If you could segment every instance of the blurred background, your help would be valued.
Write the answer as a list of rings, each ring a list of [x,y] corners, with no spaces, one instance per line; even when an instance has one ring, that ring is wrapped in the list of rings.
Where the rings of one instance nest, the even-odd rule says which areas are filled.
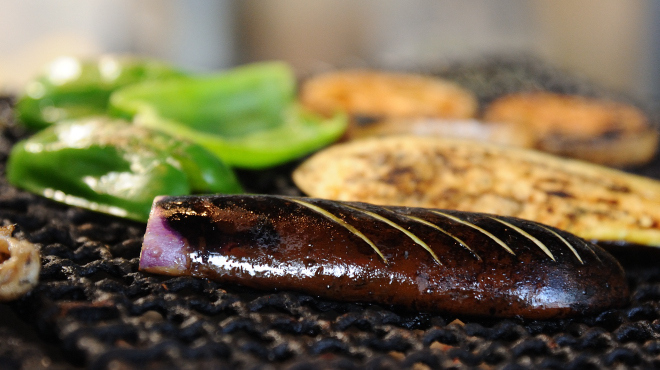
[[[11,93],[19,90],[26,81],[57,56],[68,55],[86,57],[107,53],[138,54],[164,59],[194,71],[213,71],[252,61],[278,59],[290,62],[301,76],[334,66],[360,66],[365,65],[402,69],[437,69],[447,64],[491,56],[523,55],[537,57],[557,67],[576,73],[604,86],[645,100],[660,101],[660,2],[656,0],[479,0],[365,0],[359,1],[337,0],[139,0],[0,0],[0,92]]]

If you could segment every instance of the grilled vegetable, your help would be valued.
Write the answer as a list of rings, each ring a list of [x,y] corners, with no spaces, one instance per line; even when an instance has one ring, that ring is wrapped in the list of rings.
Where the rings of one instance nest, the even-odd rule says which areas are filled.
[[[372,70],[342,70],[323,73],[303,81],[300,93],[300,100],[308,109],[327,115],[345,112],[352,118],[352,124],[348,131],[348,137],[359,137],[381,130],[380,125],[392,126],[394,121],[400,126],[397,130],[409,132],[415,128],[408,127],[411,120],[428,118],[441,119],[467,119],[475,117],[478,107],[477,99],[471,92],[452,82],[435,77],[409,73],[401,73]]]
[[[167,135],[120,121],[113,121],[106,118],[95,118],[54,125],[15,145],[10,155],[7,166],[7,179],[11,184],[64,203],[141,221],[147,220],[153,198],[158,195],[182,195],[194,192],[206,192],[233,193],[240,192],[241,188],[231,170],[219,160],[199,146],[185,141],[175,140]]]
[[[459,140],[413,137],[390,137],[352,142],[335,146],[318,153],[302,164],[294,173],[294,181],[308,196],[347,201],[360,201],[378,204],[454,209],[465,211],[492,213],[529,219],[563,229],[588,240],[611,241],[623,241],[660,247],[660,182],[580,161],[564,159],[533,151]]]
[[[617,167],[645,164],[651,160],[657,149],[659,136],[657,130],[651,126],[648,118],[639,108],[623,103],[571,95],[566,95],[543,92],[529,92],[502,96],[491,103],[484,112],[484,119],[495,122],[509,122],[532,130],[537,138],[536,147],[541,150],[556,154]]]
[[[334,141],[345,131],[347,120],[340,114],[327,119],[301,109],[295,102],[295,78],[290,68],[282,63],[271,62],[248,65],[210,76],[198,76],[194,78],[164,81],[156,81],[130,86],[115,93],[111,99],[112,112],[146,126],[167,132],[172,135],[186,138],[201,145],[231,165],[248,168],[262,168],[276,165],[298,158]]]
[[[301,89],[301,99],[304,104],[313,109],[326,114],[331,114],[339,110],[347,111],[352,115],[376,119],[385,118],[417,118],[424,117],[461,119],[472,118],[477,114],[477,100],[470,92],[451,82],[430,76],[369,70],[346,70],[330,72],[313,77],[303,82]]]
[[[19,298],[33,288],[38,283],[41,266],[39,247],[27,241],[14,238],[12,235],[14,228],[13,226],[4,226],[0,228],[0,301],[7,301]]]
[[[561,230],[517,218],[434,209],[377,206],[361,203],[344,203],[318,199],[268,196],[206,196],[202,197],[163,197],[155,200],[147,227],[140,259],[140,270],[159,274],[196,276],[263,289],[280,289],[295,290],[336,300],[379,303],[400,306],[416,310],[502,317],[551,318],[594,312],[626,303],[628,292],[623,270],[613,257],[600,248]]]
[[[59,121],[104,114],[106,113],[110,94],[115,90],[123,86],[146,80],[179,77],[184,73],[158,61],[124,57],[105,56],[97,60],[81,60],[68,57],[58,59],[50,65],[45,73],[27,84],[25,93],[19,98],[16,107],[16,113],[20,121],[28,127],[35,130],[44,128]]]
[[[418,119],[390,119],[382,121],[377,124],[367,124],[351,131],[351,139],[358,139],[378,136],[401,135],[406,134],[424,136],[434,136],[475,140],[519,147],[532,148],[535,144],[535,137],[532,131],[517,124],[506,122],[484,122],[472,119],[458,120],[432,119]]]

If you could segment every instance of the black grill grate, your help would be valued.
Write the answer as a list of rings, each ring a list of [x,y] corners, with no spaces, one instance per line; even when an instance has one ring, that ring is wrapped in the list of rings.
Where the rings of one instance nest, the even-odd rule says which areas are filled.
[[[0,304],[0,368],[90,368],[94,369],[153,368],[212,368],[363,369],[494,368],[519,369],[660,368],[660,267],[652,265],[657,256],[625,259],[633,300],[627,307],[609,310],[593,316],[551,321],[492,320],[403,312],[380,306],[332,302],[290,292],[262,292],[191,278],[166,278],[142,273],[136,270],[144,225],[64,206],[15,189],[7,184],[3,175],[0,179],[0,223],[18,225],[17,235],[41,245],[43,269],[39,285],[26,297],[8,304]],[[253,192],[297,194],[288,176],[294,164],[265,172],[240,172],[240,178]],[[26,134],[11,124],[10,100],[0,100],[0,119],[5,125],[0,141],[0,169],[4,174],[4,162],[12,143]],[[660,166],[657,162],[635,171],[657,177]]]

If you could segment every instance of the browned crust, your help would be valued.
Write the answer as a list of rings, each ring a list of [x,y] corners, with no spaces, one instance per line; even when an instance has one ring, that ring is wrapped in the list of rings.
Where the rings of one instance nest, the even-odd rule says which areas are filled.
[[[639,244],[660,246],[660,183],[655,181],[580,161],[565,159],[534,151],[453,139],[392,136],[356,141],[335,146],[318,153],[302,164],[293,174],[294,181],[303,192],[313,197],[380,204],[452,209],[500,214],[528,219],[564,229],[586,239],[608,241],[626,241]]]
[[[371,120],[410,118],[440,118],[459,119],[472,118],[476,116],[478,105],[476,98],[471,92],[449,81],[433,77],[407,73],[400,73],[371,70],[340,70],[317,75],[303,82],[300,91],[300,99],[303,105],[314,111],[330,115],[342,110],[354,118],[367,118]]]
[[[536,148],[552,153],[612,166],[636,165],[646,163],[653,157],[658,145],[658,132],[651,127],[647,116],[639,109],[628,104],[578,96],[564,95],[546,92],[530,92],[507,95],[495,100],[484,111],[484,120],[496,122],[510,122],[533,130],[537,138]]]

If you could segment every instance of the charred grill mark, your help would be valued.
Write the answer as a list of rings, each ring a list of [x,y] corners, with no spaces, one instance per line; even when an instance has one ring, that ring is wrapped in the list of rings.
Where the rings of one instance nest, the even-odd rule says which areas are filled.
[[[348,230],[355,235],[359,237],[369,245],[382,259],[385,263],[389,262],[376,245],[367,237],[357,229],[340,218],[334,215],[326,210],[311,203],[303,201],[303,200],[286,197],[285,199],[289,200],[308,208],[322,215],[328,219],[342,226]]]
[[[562,198],[575,198],[574,195],[566,191],[562,190],[555,190],[551,191],[546,191],[546,193],[550,196],[554,196]]]
[[[358,126],[365,127],[372,125],[383,119],[384,118],[372,115],[357,114],[353,115],[353,119]]]
[[[607,204],[613,206],[618,206],[619,204],[619,200],[617,199],[613,199],[602,197],[596,199],[596,202]]]
[[[272,222],[260,221],[253,227],[247,231],[248,238],[255,241],[257,245],[263,248],[272,249],[276,248],[281,242],[281,238],[279,233],[275,229]]]
[[[433,213],[445,217],[469,227],[479,231],[501,246],[508,252],[513,255],[516,255],[513,251],[508,245],[491,233],[484,229],[472,223],[463,220],[459,218],[443,212],[436,210],[429,210]]]
[[[527,238],[535,244],[547,255],[554,261],[556,260],[551,252],[546,245],[536,238],[522,229],[508,222],[501,219],[490,216],[488,217],[516,231],[522,235]]]
[[[427,244],[414,234],[392,221],[382,216],[372,212],[352,206],[344,205],[346,207],[356,211],[361,212],[369,216],[387,224],[392,227],[402,232],[420,246],[430,253],[434,259],[438,264],[442,265],[442,264],[437,256]]]
[[[573,253],[580,262],[582,264],[584,264],[584,262],[573,246],[564,238],[553,230],[540,224],[537,225],[555,236],[563,242]]]
[[[620,137],[624,134],[624,131],[620,128],[616,127],[612,127],[601,134],[599,138],[597,139],[614,140]],[[610,121],[610,125],[613,126],[618,126],[622,123],[616,120],[612,120],[614,121]]]
[[[620,193],[627,194],[632,193],[632,189],[629,187],[625,185],[615,184],[610,184],[607,188],[608,190],[616,193]]]
[[[602,259],[600,258],[596,252],[592,247],[592,244],[581,238],[578,238],[578,240],[580,240],[586,249],[589,250],[600,263],[603,263]]]
[[[472,253],[479,261],[482,258],[474,251],[462,240],[456,236],[452,234],[438,226],[430,222],[420,218],[414,216],[408,215],[400,215],[402,216],[431,227],[452,238],[462,246]]]

